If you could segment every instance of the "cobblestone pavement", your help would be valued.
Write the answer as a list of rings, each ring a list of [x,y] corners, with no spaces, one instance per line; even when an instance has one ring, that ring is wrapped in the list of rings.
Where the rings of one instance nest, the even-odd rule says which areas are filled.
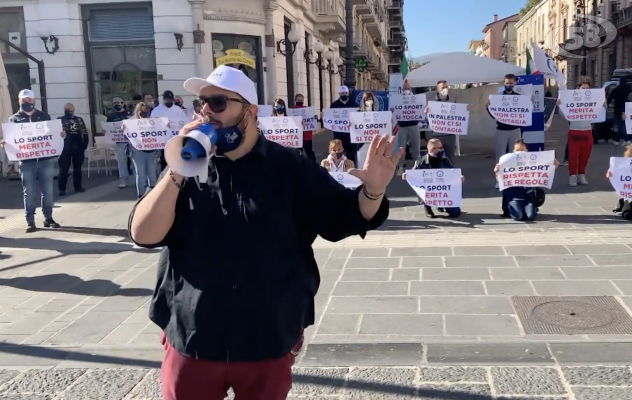
[[[465,176],[463,215],[454,221],[440,217],[429,221],[405,184],[395,179],[387,191],[393,202],[389,220],[380,231],[369,233],[365,240],[354,237],[335,244],[318,239],[314,245],[322,280],[316,301],[317,323],[307,331],[307,347],[297,363],[294,396],[320,398],[399,398],[412,390],[419,398],[485,400],[495,398],[632,400],[629,365],[632,358],[632,268],[632,233],[629,223],[609,212],[617,198],[603,175],[610,156],[622,154],[622,147],[596,145],[588,174],[590,186],[573,188],[566,186],[566,172],[561,166],[536,223],[524,224],[498,218],[501,202],[490,172],[494,162],[484,144],[469,142],[458,162]],[[0,400],[123,399],[157,399],[156,371],[162,356],[157,327],[148,321],[147,310],[155,280],[157,252],[134,248],[127,237],[127,217],[135,199],[133,188],[119,190],[112,181],[56,204],[55,217],[65,228],[25,234],[20,210],[0,211]],[[564,140],[552,134],[547,146],[563,151]],[[17,195],[0,182],[2,196]]]
[[[464,400],[520,399],[559,400],[624,400],[632,398],[630,366],[574,367],[472,367],[400,367],[302,368],[294,368],[294,384],[289,399],[305,398],[314,400],[335,399],[382,400],[389,399]],[[147,369],[91,369],[69,368],[59,369],[0,370],[0,398],[8,400],[160,400],[159,371]]]

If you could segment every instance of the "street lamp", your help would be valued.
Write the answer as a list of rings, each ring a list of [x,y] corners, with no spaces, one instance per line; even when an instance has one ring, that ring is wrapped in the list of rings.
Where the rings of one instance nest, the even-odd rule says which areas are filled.
[[[280,40],[276,42],[277,46],[277,52],[281,54],[286,57],[288,56],[288,45],[292,44],[291,45],[291,51],[290,55],[293,55],[296,49],[296,45],[299,41],[301,37],[300,33],[293,27],[287,34],[286,38]],[[289,40],[290,43],[286,42]]]
[[[336,58],[333,64],[330,61],[329,68],[330,74],[334,75],[342,72],[342,65],[344,64],[344,60],[342,58],[338,57],[339,58]]]
[[[176,42],[177,50],[181,52],[182,49],[184,44],[183,42],[183,38],[186,31],[185,27],[181,25],[176,25],[174,31],[174,35]]]
[[[38,29],[38,35],[44,43],[45,49],[48,54],[54,55],[59,49],[58,38],[51,34],[50,30],[47,26],[41,25]],[[48,43],[51,43],[53,45],[51,50],[48,47]]]
[[[306,61],[310,64],[318,66],[319,86],[319,94],[321,115],[324,107],[323,102],[323,86],[322,71],[327,68],[323,64],[323,56],[324,46],[322,42],[318,41],[314,44],[313,49],[306,49],[304,56]],[[316,59],[312,60],[315,51],[316,53]],[[326,54],[332,52],[328,51],[324,53]],[[332,55],[333,58],[333,52]]]

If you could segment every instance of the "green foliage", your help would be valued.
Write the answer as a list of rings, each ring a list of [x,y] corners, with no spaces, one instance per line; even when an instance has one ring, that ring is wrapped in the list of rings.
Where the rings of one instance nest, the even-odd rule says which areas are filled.
[[[519,11],[519,14],[521,18],[525,15],[533,8],[538,5],[541,1],[542,0],[528,0],[524,7]]]

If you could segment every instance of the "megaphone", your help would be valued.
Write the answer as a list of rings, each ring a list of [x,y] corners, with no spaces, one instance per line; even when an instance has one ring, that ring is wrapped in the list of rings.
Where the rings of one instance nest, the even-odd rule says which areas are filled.
[[[217,131],[209,124],[203,124],[191,131],[186,135],[181,135],[175,136],[168,141],[165,147],[164,152],[165,161],[174,172],[185,177],[189,177],[206,176],[208,168],[209,153],[217,140]]]

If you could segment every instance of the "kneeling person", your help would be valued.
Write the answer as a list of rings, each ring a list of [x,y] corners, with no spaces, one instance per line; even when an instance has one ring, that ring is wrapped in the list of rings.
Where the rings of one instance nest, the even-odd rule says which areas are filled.
[[[445,154],[444,148],[442,143],[439,139],[433,138],[428,141],[427,148],[427,155],[416,161],[412,169],[451,169],[455,168],[451,161]],[[461,213],[460,207],[453,207],[449,208],[438,208],[438,211],[447,213],[449,217],[458,217]],[[425,212],[427,217],[434,219],[435,215],[431,206],[425,206]],[[403,173],[402,178],[405,180],[407,174]],[[464,177],[462,176],[460,181],[464,182]]]

